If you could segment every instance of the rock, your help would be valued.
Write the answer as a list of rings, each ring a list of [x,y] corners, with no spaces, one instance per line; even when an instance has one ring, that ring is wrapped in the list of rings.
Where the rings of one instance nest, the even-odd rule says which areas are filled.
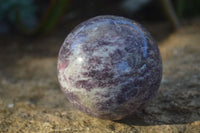
[[[126,18],[117,16],[106,15],[104,16],[98,16],[83,22],[74,29],[66,38],[59,52],[57,70],[58,68],[58,79],[62,90],[69,100],[76,108],[89,115],[105,119],[116,120],[121,119],[129,115],[133,114],[144,106],[156,93],[159,87],[162,75],[162,63],[160,53],[157,44],[151,36],[141,25],[134,21]]]

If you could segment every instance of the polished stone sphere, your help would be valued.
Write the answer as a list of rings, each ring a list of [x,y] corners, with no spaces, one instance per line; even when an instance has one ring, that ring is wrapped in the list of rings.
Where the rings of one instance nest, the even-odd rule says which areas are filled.
[[[158,89],[161,81],[162,73],[162,63],[160,53],[156,43],[148,31],[135,21],[123,17],[107,15],[105,16],[98,16],[85,21],[76,27],[72,31],[66,38],[59,52],[57,68],[58,70],[58,79],[62,90],[74,107],[91,116],[98,117],[104,119],[116,120],[121,119],[136,112],[140,109],[154,96]]]

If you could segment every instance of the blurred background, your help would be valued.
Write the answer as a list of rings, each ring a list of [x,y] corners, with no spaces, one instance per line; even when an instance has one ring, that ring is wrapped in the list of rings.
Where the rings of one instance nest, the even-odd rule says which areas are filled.
[[[0,0],[0,35],[19,34],[27,36],[39,36],[48,34],[56,30],[60,29],[60,32],[64,31],[66,35],[74,26],[87,19],[99,15],[103,15],[107,14],[116,15],[127,17],[135,20],[145,25],[151,30],[156,37],[157,40],[162,39],[162,35],[158,36],[155,32],[159,32],[164,25],[166,27],[166,31],[164,31],[163,36],[172,31],[177,29],[184,23],[183,20],[191,19],[200,15],[200,0],[194,0],[190,1],[186,0],[135,0],[72,0],[9,0]],[[151,25],[151,23],[153,28],[149,28]],[[153,27],[153,26],[157,25],[157,27]]]

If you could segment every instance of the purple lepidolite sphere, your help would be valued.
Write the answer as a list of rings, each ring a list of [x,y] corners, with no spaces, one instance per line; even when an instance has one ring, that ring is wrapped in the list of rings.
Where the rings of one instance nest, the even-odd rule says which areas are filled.
[[[66,38],[60,50],[58,60],[58,77],[62,90],[69,100],[75,107],[88,115],[105,119],[118,120],[134,113],[152,98],[157,91],[159,87],[162,75],[162,63],[161,58],[157,44],[152,37],[141,25],[134,21],[123,17],[105,15],[107,16],[101,16],[95,17],[84,22],[77,26]]]

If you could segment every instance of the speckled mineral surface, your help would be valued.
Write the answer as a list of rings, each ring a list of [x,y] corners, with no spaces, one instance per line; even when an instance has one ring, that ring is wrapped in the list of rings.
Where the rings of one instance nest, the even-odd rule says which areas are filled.
[[[58,77],[62,90],[66,95],[69,100],[75,107],[89,115],[105,119],[117,120],[134,113],[152,98],[155,94],[159,87],[162,75],[162,65],[161,58],[157,44],[151,36],[141,25],[134,21],[123,17],[111,16],[101,16],[95,17],[84,22],[77,26],[66,38],[60,50],[58,60]]]

